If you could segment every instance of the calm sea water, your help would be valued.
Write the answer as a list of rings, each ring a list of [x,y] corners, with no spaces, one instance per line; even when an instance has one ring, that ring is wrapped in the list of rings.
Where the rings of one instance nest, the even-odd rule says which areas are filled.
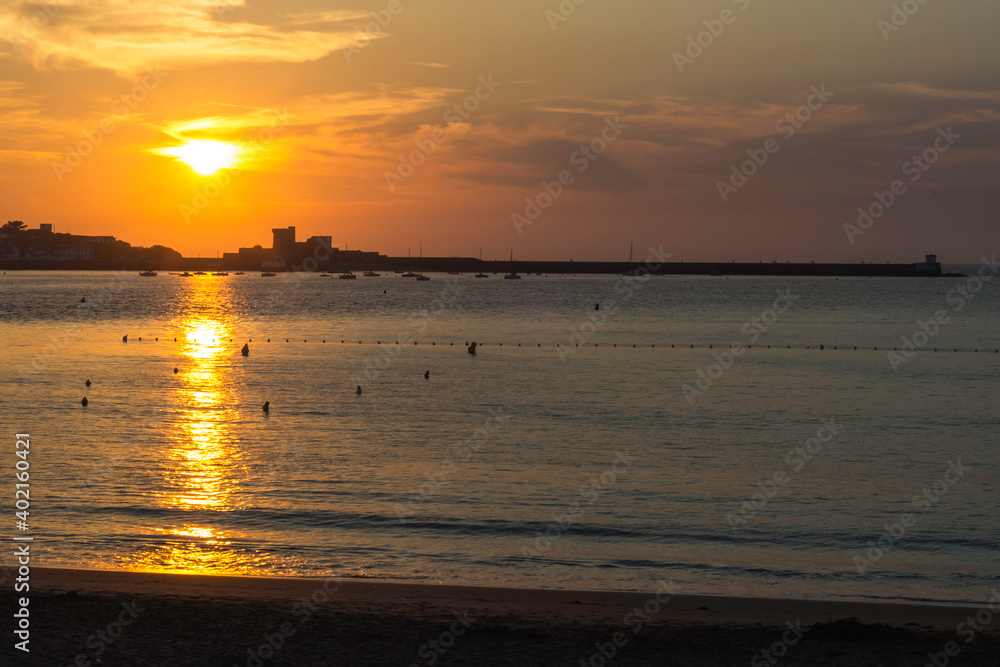
[[[1000,279],[978,287],[960,279],[888,279],[665,277],[636,282],[614,277],[526,277],[520,281],[440,275],[421,283],[391,275],[347,281],[309,275],[144,278],[103,273],[7,272],[0,284],[0,412],[5,470],[13,471],[15,432],[31,433],[31,515],[37,565],[143,570],[378,578],[395,580],[595,589],[651,589],[656,580],[671,578],[687,592],[802,597],[980,601],[1000,575],[1000,469],[997,436],[1000,311]],[[940,310],[947,318],[909,360],[894,367],[887,355]],[[735,342],[751,347],[732,359],[715,357]],[[472,340],[481,344],[474,357],[464,347]]]

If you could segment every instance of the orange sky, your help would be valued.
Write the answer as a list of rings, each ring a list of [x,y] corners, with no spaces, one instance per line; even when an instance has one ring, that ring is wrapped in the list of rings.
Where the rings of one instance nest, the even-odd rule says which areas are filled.
[[[859,0],[812,4],[794,0],[588,0],[579,6],[557,0],[510,0],[486,3],[452,0],[306,1],[180,0],[176,2],[61,0],[49,5],[8,2],[0,10],[0,191],[6,219],[53,223],[57,231],[114,235],[137,245],[164,243],[190,256],[270,243],[270,228],[296,224],[300,236],[331,234],[338,245],[393,254],[458,255],[529,259],[625,259],[630,244],[662,246],[683,260],[914,261],[936,251],[944,262],[973,262],[999,245],[997,145],[1000,47],[993,34],[1000,10],[993,2],[929,0],[910,15],[893,13],[894,2]],[[906,189],[861,235],[845,231],[897,178]],[[927,149],[936,161],[925,170],[907,162]],[[731,172],[756,155],[745,184]],[[931,149],[947,126],[957,138]]]

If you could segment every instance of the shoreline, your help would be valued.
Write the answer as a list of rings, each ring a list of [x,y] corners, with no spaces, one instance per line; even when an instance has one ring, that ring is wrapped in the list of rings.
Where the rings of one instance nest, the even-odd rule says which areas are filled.
[[[377,589],[395,590],[409,593],[441,589],[451,595],[458,594],[487,593],[496,596],[504,593],[559,597],[563,596],[620,598],[624,602],[631,598],[648,598],[651,592],[635,590],[569,588],[540,588],[528,586],[500,586],[477,583],[437,583],[425,581],[342,577],[296,576],[115,570],[66,566],[32,567],[32,572],[43,577],[42,591],[61,592],[72,590],[100,591],[105,590],[156,592],[157,588],[153,583],[165,584],[169,590],[184,589],[197,583],[199,595],[212,597],[225,590],[242,597],[273,597],[282,590],[297,591],[331,580],[355,594],[370,594]],[[923,599],[841,599],[729,595],[714,593],[677,593],[673,596],[678,600],[734,602],[757,602],[771,604],[824,607],[844,605],[876,608],[893,607],[945,610],[975,610],[982,606],[982,602]]]
[[[901,603],[801,600],[690,595],[664,581],[657,590],[645,593],[530,589],[356,580],[185,574],[33,567],[30,579],[31,659],[44,662],[13,661],[8,663],[89,666],[197,665],[207,667],[280,667],[307,665],[543,665],[590,666],[679,664],[691,667],[770,664],[763,656],[787,652],[787,665],[921,665],[949,645],[960,652],[962,665],[991,665],[1000,649],[1000,622],[989,624],[968,644],[958,633],[962,623],[977,613],[972,607]],[[4,607],[13,610],[16,593],[6,587]]]

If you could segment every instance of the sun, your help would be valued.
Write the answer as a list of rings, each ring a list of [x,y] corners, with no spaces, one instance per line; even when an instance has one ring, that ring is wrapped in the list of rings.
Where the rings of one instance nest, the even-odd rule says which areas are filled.
[[[186,164],[199,174],[209,176],[222,169],[234,167],[241,151],[238,146],[220,141],[208,140],[190,140],[180,146],[161,149],[157,152],[172,156],[177,160]]]

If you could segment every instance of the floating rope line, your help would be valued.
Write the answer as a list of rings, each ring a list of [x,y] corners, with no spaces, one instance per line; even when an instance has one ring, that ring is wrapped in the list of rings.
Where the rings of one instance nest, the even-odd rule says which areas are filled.
[[[773,349],[809,351],[871,351],[876,352],[901,351],[900,347],[876,346],[828,346],[824,344],[816,345],[779,345],[769,344],[756,346],[757,349]],[[992,349],[976,347],[972,348],[920,348],[914,351],[921,352],[984,354],[1000,354],[1000,348]],[[669,349],[699,349],[732,351],[732,346],[709,343],[695,344],[686,344],[670,343]],[[605,343],[603,347],[642,349],[655,349],[658,344],[616,343]],[[602,344],[596,343],[572,343],[574,348],[587,347],[599,348]],[[535,348],[550,347],[561,348],[564,344],[559,342],[549,344],[535,343]],[[366,342],[362,339],[357,341],[357,345],[383,345],[381,340]],[[413,341],[413,346],[437,346],[437,341],[423,342]],[[492,343],[476,341],[479,348],[492,345],[503,347],[503,342]],[[515,347],[532,347],[531,343],[518,342]],[[455,346],[455,341],[441,342],[441,346]],[[146,342],[159,342],[158,337],[151,340],[147,338]],[[750,350],[756,347],[752,345],[746,345],[746,349]],[[328,339],[322,339],[321,344],[326,344]],[[341,339],[340,344],[346,344],[346,339]],[[661,349],[666,348],[666,344],[660,343]],[[472,343],[467,341],[463,344],[467,347]],[[302,339],[303,343],[307,344],[309,339]],[[394,341],[395,346],[400,346],[399,341]],[[169,338],[165,338],[163,342],[171,342]],[[144,340],[140,336],[135,342]],[[286,343],[291,343],[290,339],[286,337]],[[268,338],[265,342],[270,343],[272,339]],[[178,342],[175,337],[172,342]],[[253,343],[253,338],[247,340]],[[513,347],[514,343],[507,346]],[[218,343],[217,339],[212,342]]]

